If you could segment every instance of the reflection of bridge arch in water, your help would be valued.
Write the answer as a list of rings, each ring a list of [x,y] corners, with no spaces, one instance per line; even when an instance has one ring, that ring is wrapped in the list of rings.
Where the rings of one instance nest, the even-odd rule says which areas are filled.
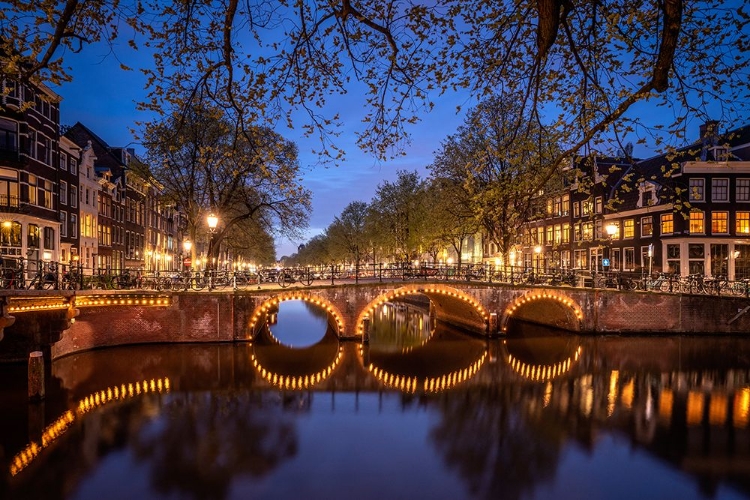
[[[266,323],[255,337],[252,347],[251,361],[255,369],[265,381],[281,389],[290,390],[306,389],[327,379],[333,372],[339,364],[342,358],[343,351],[339,343],[338,336],[330,323],[325,334],[316,344],[302,348],[295,348],[284,345],[274,337]]]
[[[580,332],[583,315],[582,308],[574,300],[560,292],[548,290],[533,290],[517,298],[506,307],[501,320],[501,332],[507,333],[508,323],[512,318],[529,322],[542,324],[557,328],[575,332]]]
[[[388,352],[379,352],[366,346],[361,346],[359,351],[363,365],[373,376],[386,385],[407,393],[424,392],[440,392],[451,388],[473,377],[480,369],[488,357],[486,344],[479,339],[442,332],[435,335],[426,343],[418,347],[411,347],[398,353]]]
[[[436,314],[439,318],[445,310],[462,313],[468,316],[474,316],[468,319],[486,325],[489,319],[489,315],[485,308],[472,296],[458,289],[444,285],[434,284],[430,285],[406,285],[394,290],[390,290],[380,295],[371,301],[363,308],[356,321],[356,335],[363,338],[365,319],[371,318],[374,311],[384,303],[400,299],[410,295],[423,295],[429,298],[436,310]]]
[[[528,338],[511,338],[503,340],[501,347],[501,358],[505,360],[510,368],[524,379],[536,382],[544,382],[552,380],[569,372],[574,365],[579,361],[582,353],[582,347],[577,337],[566,335],[567,336]]]
[[[169,392],[171,384],[169,378],[164,378],[139,381],[109,387],[91,394],[81,399],[75,409],[67,411],[43,430],[40,443],[33,441],[11,459],[10,472],[11,476],[15,476],[31,464],[43,449],[49,446],[69,429],[75,420],[92,410],[115,402],[119,402],[139,396],[151,393]]]
[[[298,300],[306,302],[325,310],[328,314],[328,321],[329,329],[333,328],[336,335],[340,336],[344,330],[345,324],[342,314],[335,305],[325,299],[306,292],[296,291],[289,291],[277,294],[269,298],[257,306],[253,312],[249,326],[250,334],[251,338],[263,329],[266,319],[266,314],[276,308],[282,302],[294,300]]]

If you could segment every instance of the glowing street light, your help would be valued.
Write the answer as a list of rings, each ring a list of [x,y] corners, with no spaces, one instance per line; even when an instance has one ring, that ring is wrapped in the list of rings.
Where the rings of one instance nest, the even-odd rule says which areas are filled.
[[[209,229],[210,233],[214,233],[215,232],[218,225],[219,219],[212,211],[207,217],[207,222]]]

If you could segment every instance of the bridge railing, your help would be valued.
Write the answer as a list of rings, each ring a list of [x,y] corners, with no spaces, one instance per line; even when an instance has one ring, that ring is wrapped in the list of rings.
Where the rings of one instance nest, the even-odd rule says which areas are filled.
[[[273,284],[284,287],[360,282],[424,281],[502,283],[513,285],[582,287],[675,293],[750,297],[750,278],[730,280],[723,276],[710,277],[696,274],[682,277],[676,274],[608,271],[604,272],[576,269],[541,270],[516,266],[502,268],[487,264],[423,264],[403,263],[389,264],[381,263],[358,267],[337,265],[287,268],[269,268],[254,270],[195,270],[150,272],[139,269],[126,269],[119,271],[83,267],[76,262],[72,264],[7,257],[0,259],[0,289],[95,289],[112,290],[127,289],[150,290],[183,290],[248,289]]]

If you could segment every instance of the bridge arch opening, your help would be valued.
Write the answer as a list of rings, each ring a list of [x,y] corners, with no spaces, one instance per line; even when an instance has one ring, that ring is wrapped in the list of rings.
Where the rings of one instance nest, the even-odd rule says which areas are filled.
[[[582,327],[583,312],[581,307],[570,297],[562,293],[547,290],[529,291],[508,304],[503,314],[500,327],[501,333],[507,333],[509,322],[515,320],[538,324],[572,332],[580,332]]]
[[[420,295],[428,297],[434,310],[436,319],[445,321],[450,324],[469,330],[486,332],[489,315],[483,306],[472,296],[458,289],[444,285],[436,284],[432,285],[408,285],[385,292],[369,302],[361,311],[356,321],[356,336],[360,338],[364,337],[365,320],[373,317],[375,311],[385,303],[399,300],[409,296]]]
[[[258,334],[266,323],[267,315],[275,311],[282,302],[296,300],[305,302],[320,308],[328,313],[328,328],[333,330],[337,337],[340,337],[345,327],[345,322],[342,314],[336,306],[326,299],[307,292],[295,291],[288,291],[273,296],[267,299],[255,307],[248,326],[248,336],[252,339]]]
[[[341,362],[343,351],[336,334],[330,325],[323,338],[313,345],[302,348],[289,347],[279,342],[271,333],[268,325],[264,325],[261,329],[252,345],[251,361],[257,373],[268,383],[281,389],[295,390],[300,389],[307,389],[328,379]]]

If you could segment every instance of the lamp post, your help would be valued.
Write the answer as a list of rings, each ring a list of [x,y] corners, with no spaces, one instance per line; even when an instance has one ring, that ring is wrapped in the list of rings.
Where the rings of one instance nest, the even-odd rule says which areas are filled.
[[[184,253],[182,260],[181,258],[183,268],[186,270],[192,265],[192,257],[191,255],[192,243],[189,239],[183,240],[182,246]]]
[[[541,245],[536,245],[534,248],[534,252],[536,256],[536,274],[539,275],[539,266],[541,255],[542,249]]]
[[[216,261],[214,257],[215,252],[214,248],[215,244],[215,235],[219,220],[217,216],[212,211],[207,217],[207,223],[210,235],[210,237],[207,255],[209,263],[208,279],[209,277],[208,286],[209,290],[213,290],[213,273],[215,269],[215,265]]]

